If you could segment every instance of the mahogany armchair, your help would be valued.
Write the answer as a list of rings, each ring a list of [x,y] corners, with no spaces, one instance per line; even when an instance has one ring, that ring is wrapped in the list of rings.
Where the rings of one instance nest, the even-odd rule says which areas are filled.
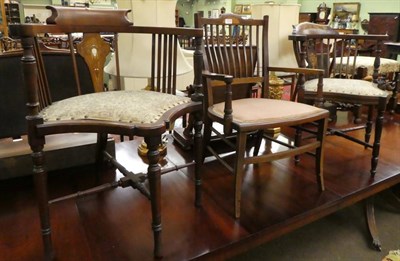
[[[195,13],[195,28],[203,28],[205,33],[203,50],[204,69],[203,73],[204,99],[204,158],[211,156],[220,161],[234,176],[234,216],[239,219],[241,212],[241,205],[242,185],[246,165],[272,161],[291,156],[296,157],[301,154],[309,152],[315,154],[315,165],[316,182],[320,190],[324,191],[323,174],[324,139],[327,124],[328,112],[324,109],[298,102],[269,99],[269,72],[276,71],[313,74],[320,78],[315,87],[322,90],[322,70],[298,68],[286,68],[270,67],[268,63],[268,15],[261,19],[244,19],[234,14],[223,14],[218,18],[203,18]],[[288,136],[288,144],[268,135],[264,135],[267,130],[280,127],[288,128],[292,127],[296,129],[296,135]],[[304,143],[301,142],[301,126],[313,124],[316,139],[311,139]],[[281,144],[284,151],[273,153],[268,153],[268,149],[259,149],[262,141]],[[261,86],[261,95],[254,95],[255,86]],[[234,158],[233,167],[227,160],[232,154]],[[221,150],[221,143],[226,144],[227,150]],[[250,141],[253,137],[254,142],[254,147]],[[320,100],[315,98],[317,105]]]
[[[158,150],[162,136],[174,120],[188,113],[194,114],[195,124],[194,144],[201,146],[201,110],[202,106],[201,79],[202,57],[200,47],[203,32],[199,29],[152,27],[137,27],[125,17],[130,10],[111,10],[47,6],[52,12],[45,25],[39,24],[23,24],[10,26],[13,33],[21,38],[23,50],[22,65],[27,98],[26,104],[28,111],[27,119],[29,144],[32,150],[33,170],[38,201],[45,254],[46,259],[54,259],[54,254],[50,224],[50,204],[60,200],[101,191],[119,186],[136,188],[150,200],[152,213],[151,225],[154,236],[154,256],[162,257],[161,232],[161,175],[173,169],[162,169],[159,163],[160,155]],[[114,164],[124,176],[119,180],[68,196],[49,200],[47,189],[47,175],[44,149],[47,135],[73,132],[97,133],[98,137],[97,164],[108,161]],[[152,47],[150,67],[152,74],[150,78],[151,91],[104,91],[103,74],[106,58],[110,53],[114,51],[117,71],[119,70],[118,57],[124,52],[118,52],[118,34],[148,34],[148,45]],[[71,64],[70,68],[74,73],[74,83],[69,88],[74,97],[63,99],[53,102],[52,98],[56,95],[47,84],[45,48],[39,47],[40,37],[44,34],[65,34],[68,38]],[[144,137],[148,150],[147,156],[148,166],[147,173],[133,173],[127,170],[105,151],[108,134]],[[195,38],[194,67],[194,92],[190,98],[174,95],[177,87],[176,76],[178,36]],[[82,72],[77,65],[78,56],[85,63],[91,75],[91,81],[84,83],[80,81]],[[102,32],[114,35],[113,46],[101,38]],[[71,36],[76,32],[82,33],[82,40],[74,41]],[[194,164],[194,161],[183,166],[177,166],[174,170]],[[195,155],[195,161],[199,162],[200,152]],[[54,70],[58,64],[53,63]]]
[[[360,107],[367,107],[367,115],[366,119],[363,123],[356,126],[343,129],[337,128],[329,128],[329,133],[343,137],[362,145],[366,148],[372,148],[372,155],[370,172],[371,176],[375,175],[378,162],[384,112],[389,99],[390,92],[386,89],[387,85],[378,81],[380,66],[380,50],[382,43],[388,37],[385,35],[345,35],[339,34],[328,26],[315,24],[306,22],[298,25],[294,28],[294,34],[290,35],[289,39],[293,41],[294,52],[299,66],[306,68],[318,68],[324,70],[324,81],[323,94],[324,102],[329,102],[333,103],[336,109],[349,109],[353,106]],[[361,41],[373,41],[375,47],[373,63],[369,66],[373,68],[372,77],[372,81],[357,79],[357,60],[359,57],[358,49]],[[318,93],[314,85],[317,80],[302,75],[299,79],[298,84],[298,89],[306,99],[313,99]],[[364,140],[357,139],[347,133],[347,132],[365,129],[365,133]],[[375,130],[373,144],[369,143],[372,131],[373,123],[375,123]]]

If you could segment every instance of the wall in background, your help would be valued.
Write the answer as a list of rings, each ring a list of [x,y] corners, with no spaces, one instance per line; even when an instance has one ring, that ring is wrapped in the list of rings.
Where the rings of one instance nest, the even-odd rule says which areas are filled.
[[[199,11],[203,12],[205,17],[208,17],[214,10],[220,12],[220,10],[223,6],[226,10],[226,12],[231,12],[232,0],[178,0],[177,3],[177,7],[176,7],[179,12],[179,16],[184,19],[187,26],[194,27],[194,13]]]
[[[222,6],[226,8],[226,12],[233,12],[235,5],[240,4],[240,5],[244,4],[248,5],[253,4],[258,4],[265,3],[267,0],[178,0],[177,4],[177,8],[179,11],[179,15],[185,19],[186,25],[190,26],[194,26],[193,16],[195,12],[202,11],[207,18],[211,14],[213,10],[220,10]],[[272,2],[278,3],[287,4],[297,4],[299,0],[276,0]]]
[[[360,15],[360,22],[364,19],[369,19],[368,13],[372,12],[393,13],[400,13],[400,0],[342,0],[344,1],[324,0],[319,1],[313,0],[276,0],[272,2],[283,4],[301,4],[300,12],[316,12],[319,5],[323,2],[325,2],[327,6],[332,8],[334,2],[361,2]],[[193,26],[193,13],[199,11],[203,11],[205,16],[208,16],[208,11],[215,9],[220,9],[221,7],[225,7],[227,12],[232,12],[235,5],[240,4],[264,3],[269,1],[263,0],[178,0],[177,8],[179,11],[180,16],[184,17],[185,21],[188,26]]]
[[[313,0],[300,0],[298,1],[301,6],[300,12],[316,12],[318,7],[320,3],[325,2],[328,7],[333,8],[333,3],[342,2],[347,2],[345,3],[354,2],[360,2],[360,17],[359,22],[365,19],[369,20],[369,13],[373,12],[378,13],[400,13],[400,0],[366,0],[362,1],[352,0],[337,1],[329,0],[320,1],[320,2]],[[358,28],[362,31],[359,33],[364,33],[360,27]]]
[[[334,2],[361,2],[360,17],[360,22],[364,19],[369,19],[368,12],[400,13],[400,0],[342,0],[344,1],[324,0],[319,1],[313,0],[276,0],[272,2],[283,4],[301,4],[300,12],[315,12],[320,3],[325,2],[328,7],[332,7]],[[179,15],[185,19],[186,25],[190,26],[194,26],[193,19],[194,13],[198,11],[203,11],[205,16],[206,16],[214,10],[219,10],[223,7],[225,7],[227,12],[232,12],[235,5],[240,4],[264,3],[269,0],[177,0],[177,8],[179,11]],[[21,4],[32,5],[48,5],[57,2],[61,2],[61,0],[20,0]],[[116,0],[111,0],[112,2],[116,2]]]

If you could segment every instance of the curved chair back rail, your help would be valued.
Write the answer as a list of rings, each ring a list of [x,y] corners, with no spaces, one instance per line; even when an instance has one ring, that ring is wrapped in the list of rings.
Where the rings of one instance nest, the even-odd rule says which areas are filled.
[[[201,134],[202,84],[201,80],[202,60],[201,44],[203,33],[201,29],[135,26],[125,17],[129,10],[112,10],[48,6],[52,13],[46,24],[28,24],[10,25],[10,31],[21,39],[23,51],[21,60],[27,111],[27,135],[32,152],[34,177],[38,200],[45,254],[46,259],[51,259],[55,256],[51,238],[49,203],[99,192],[119,186],[137,188],[142,194],[150,199],[152,215],[152,227],[154,238],[154,256],[162,257],[161,232],[161,173],[165,173],[195,164],[197,177],[199,173],[199,164],[202,134]],[[50,200],[48,195],[44,149],[47,135],[66,133],[72,132],[92,132],[97,134],[96,164],[100,166],[104,160],[112,162],[124,176],[120,180],[95,187],[85,191]],[[176,118],[186,115],[192,112],[195,125],[194,139],[195,155],[194,160],[174,168],[162,169],[159,163],[162,143],[162,136]],[[149,90],[121,90],[121,84],[119,57],[124,54],[124,50],[118,50],[118,38],[121,34],[138,35],[147,35],[143,39],[150,50],[146,61],[137,61],[149,69]],[[148,168],[147,173],[135,173],[128,171],[129,167],[124,167],[105,151],[108,135],[141,136],[146,143]],[[176,81],[177,71],[178,37],[194,38],[193,81],[194,93],[189,97],[176,95],[176,88],[180,83]],[[115,63],[117,83],[116,91],[108,91],[104,84],[104,69],[108,60]],[[50,57],[48,45],[54,42],[43,38],[43,35],[62,39],[61,49],[51,47]],[[200,183],[197,181],[195,191],[197,200]],[[58,78],[60,70],[64,77]],[[108,59],[112,54],[116,59]]]

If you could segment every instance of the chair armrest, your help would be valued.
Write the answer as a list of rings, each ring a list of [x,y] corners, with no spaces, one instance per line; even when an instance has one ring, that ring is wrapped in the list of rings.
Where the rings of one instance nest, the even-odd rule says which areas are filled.
[[[208,78],[212,80],[224,81],[226,83],[230,82],[231,84],[233,80],[233,76],[229,75],[213,73],[206,71],[202,71],[203,77]]]
[[[324,70],[320,69],[302,68],[298,68],[280,67],[268,67],[269,72],[270,71],[274,71],[287,72],[297,73],[302,74],[300,73],[309,74],[318,74],[316,75],[322,74],[323,76]]]

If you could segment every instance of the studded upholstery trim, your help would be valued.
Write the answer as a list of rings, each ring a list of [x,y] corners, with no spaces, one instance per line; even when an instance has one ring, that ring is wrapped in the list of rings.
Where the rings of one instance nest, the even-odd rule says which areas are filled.
[[[114,91],[95,93],[78,96],[62,100],[54,103],[40,112],[45,121],[88,119],[110,121],[116,121],[128,123],[153,123],[160,119],[161,116],[170,109],[178,105],[191,102],[190,98],[144,90],[131,90],[127,91]]]

